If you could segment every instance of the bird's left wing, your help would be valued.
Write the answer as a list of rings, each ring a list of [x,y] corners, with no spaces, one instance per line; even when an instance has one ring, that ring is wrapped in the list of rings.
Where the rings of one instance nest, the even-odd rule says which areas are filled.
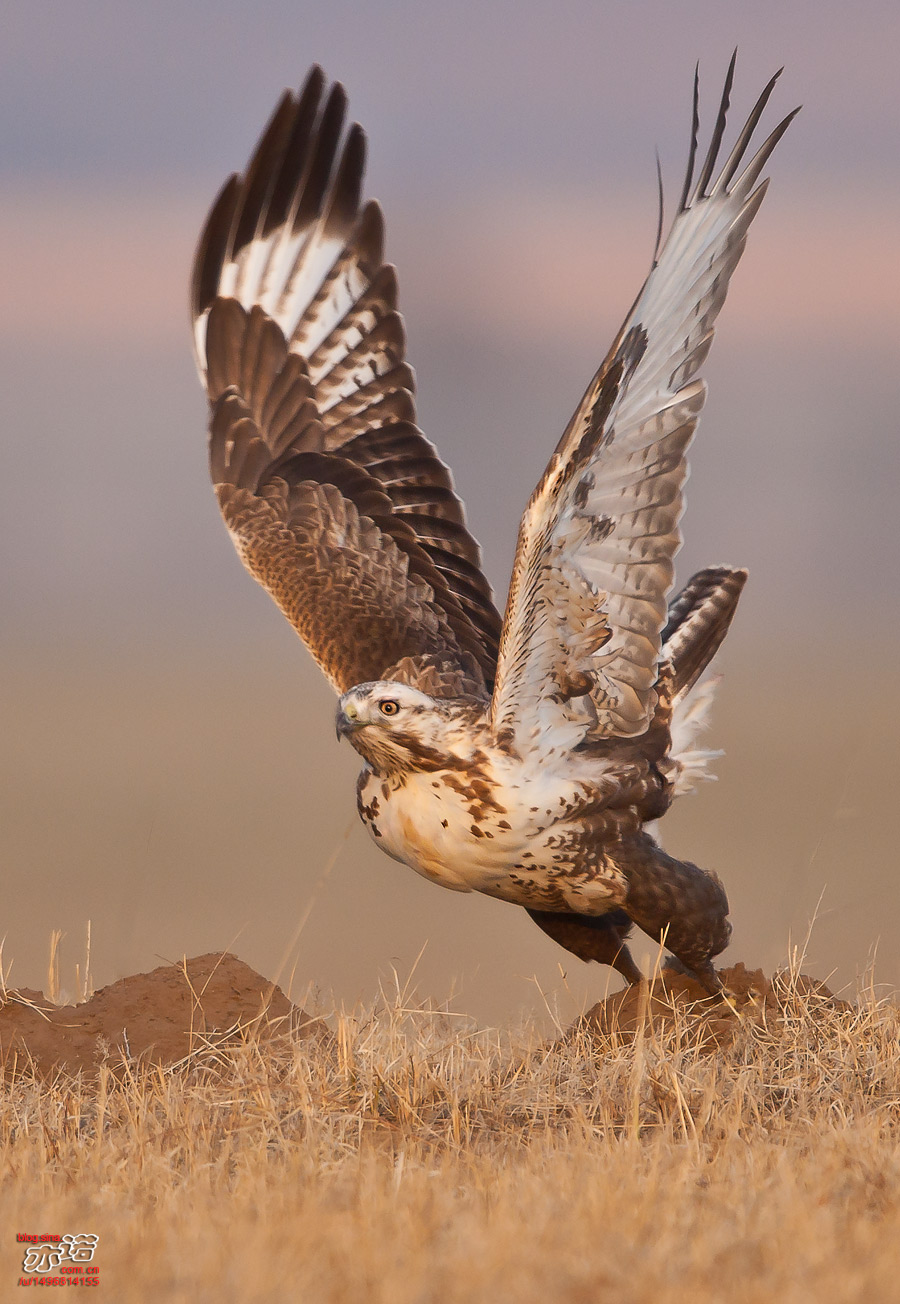
[[[732,60],[710,146],[695,186],[693,180],[698,118],[696,78],[690,160],[678,214],[626,322],[564,434],[523,516],[505,617],[492,708],[493,725],[499,734],[523,746],[539,734],[570,746],[586,738],[633,737],[646,731],[654,712],[661,641],[680,537],[687,450],[705,399],[706,385],[694,376],[709,351],[715,321],[768,183],[758,176],[794,114],[782,120],[741,171],[743,158],[778,75],[764,89],[716,180],[711,184],[724,129],[734,69]]]
[[[383,258],[384,224],[378,203],[361,201],[366,139],[357,123],[344,132],[346,96],[339,82],[328,88],[322,70],[314,66],[299,94],[284,93],[244,173],[228,180],[209,215],[196,255],[191,295],[197,363],[210,400],[210,470],[222,513],[238,553],[295,627],[330,681],[340,691],[370,679],[405,677],[436,695],[483,694],[493,678],[501,622],[449,470],[415,423],[414,376],[406,356],[395,271]]]

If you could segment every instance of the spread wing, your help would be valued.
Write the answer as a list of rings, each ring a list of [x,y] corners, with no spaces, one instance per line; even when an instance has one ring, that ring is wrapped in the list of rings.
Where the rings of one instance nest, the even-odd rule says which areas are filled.
[[[243,563],[275,599],[338,691],[378,678],[397,665],[408,679],[427,669],[429,691],[477,691],[492,683],[501,623],[449,471],[415,424],[414,375],[407,363],[394,269],[383,261],[383,218],[376,202],[361,203],[366,138],[357,123],[343,131],[347,97],[338,83],[327,92],[324,74],[314,67],[299,95],[285,92],[243,175],[230,177],[210,212],[196,255],[191,296],[197,363],[210,400],[210,469],[223,517]]]
[[[794,114],[784,119],[741,170],[744,157],[778,75],[765,88],[714,183],[712,177],[723,135],[734,69],[732,60],[710,146],[695,186],[693,181],[698,119],[698,91],[695,77],[692,143],[686,181],[676,218],[624,326],[566,430],[523,516],[505,618],[492,709],[494,728],[524,746],[539,733],[569,747],[584,739],[636,736],[646,731],[656,703],[655,684],[680,532],[687,450],[705,399],[705,384],[694,376],[709,351],[715,321],[767,186],[758,176]]]

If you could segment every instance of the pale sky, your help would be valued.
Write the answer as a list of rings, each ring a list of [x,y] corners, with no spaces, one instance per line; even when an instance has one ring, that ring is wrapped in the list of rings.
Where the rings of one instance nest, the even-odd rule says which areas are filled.
[[[732,45],[741,47],[732,119],[746,111],[773,68],[787,66],[769,113],[805,106],[771,163],[772,187],[737,275],[707,372],[712,394],[694,454],[685,566],[720,558],[751,565],[754,591],[777,618],[830,605],[836,583],[851,601],[882,599],[894,584],[894,488],[898,478],[896,348],[900,318],[896,233],[900,211],[900,109],[895,66],[900,14],[893,5],[687,3],[382,5],[65,3],[9,5],[0,60],[0,239],[6,254],[0,339],[7,453],[2,529],[16,562],[4,602],[19,639],[57,639],[56,619],[145,636],[177,608],[188,632],[202,594],[242,585],[219,535],[204,481],[204,401],[193,378],[184,306],[190,256],[207,205],[228,171],[241,167],[282,86],[299,81],[314,58],[347,83],[352,109],[370,133],[370,189],[386,206],[389,256],[397,263],[424,428],[452,464],[497,588],[504,588],[518,516],[546,458],[645,273],[655,225],[654,149],[659,146],[670,196],[677,194],[686,154],[692,65],[699,57],[707,127]],[[39,475],[39,502],[20,489]]]

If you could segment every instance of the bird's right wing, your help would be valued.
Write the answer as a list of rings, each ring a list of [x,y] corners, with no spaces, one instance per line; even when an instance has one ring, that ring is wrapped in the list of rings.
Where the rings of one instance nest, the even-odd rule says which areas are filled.
[[[690,160],[680,208],[652,269],[611,350],[572,419],[523,517],[504,623],[491,720],[498,735],[526,748],[540,737],[542,747],[570,747],[585,741],[641,736],[651,724],[657,701],[656,684],[675,554],[681,543],[679,527],[687,468],[686,452],[705,399],[706,385],[695,376],[710,347],[715,322],[767,185],[758,176],[794,114],[778,125],[746,166],[742,161],[776,80],[772,79],[759,98],[716,180],[712,177],[724,130],[734,68],[732,59],[711,143],[695,186],[692,182],[698,116],[696,84]]]
[[[230,178],[212,208],[196,254],[191,297],[198,367],[210,400],[210,469],[223,517],[242,561],[288,617],[337,691],[387,675],[422,681],[433,695],[483,692],[493,679],[501,623],[448,469],[415,424],[414,376],[406,360],[394,269],[383,261],[383,219],[376,203],[360,204],[366,139],[356,123],[342,140],[346,98],[339,83],[327,92],[322,70],[314,68],[298,96],[285,92],[243,175]]]

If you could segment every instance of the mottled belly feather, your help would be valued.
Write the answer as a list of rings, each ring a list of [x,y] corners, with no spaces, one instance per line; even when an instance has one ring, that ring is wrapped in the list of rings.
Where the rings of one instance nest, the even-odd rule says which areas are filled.
[[[624,876],[603,848],[604,820],[582,815],[591,795],[591,785],[546,772],[502,774],[491,782],[468,783],[460,771],[420,772],[390,781],[364,769],[359,781],[359,811],[368,831],[383,851],[440,885],[458,891],[478,891],[534,909],[603,913],[623,902],[626,888]]]

